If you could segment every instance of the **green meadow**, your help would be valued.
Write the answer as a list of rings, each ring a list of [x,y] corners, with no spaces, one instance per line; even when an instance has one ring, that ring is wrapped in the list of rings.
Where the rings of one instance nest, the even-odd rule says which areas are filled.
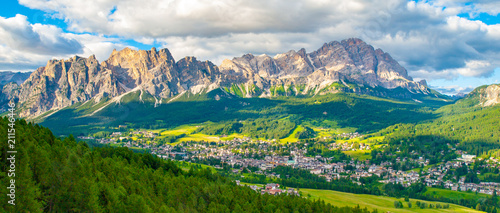
[[[432,195],[434,195],[446,197],[451,199],[455,199],[460,200],[458,199],[473,200],[477,200],[483,198],[489,198],[492,196],[485,194],[477,193],[477,194],[473,192],[464,192],[454,191],[447,189],[431,188],[427,188],[425,194]]]
[[[370,210],[376,209],[380,212],[428,212],[466,212],[470,213],[477,212],[482,212],[476,210],[452,204],[451,203],[449,209],[442,209],[430,208],[420,209],[416,204],[417,201],[424,202],[428,204],[439,204],[443,205],[445,203],[419,200],[415,199],[409,199],[412,204],[412,208],[408,208],[408,205],[403,198],[399,199],[390,197],[361,194],[354,194],[335,191],[327,190],[305,189],[300,189],[304,197],[310,195],[310,199],[321,199],[336,206],[349,206],[353,207],[358,205],[362,208],[366,207]],[[394,201],[398,200],[402,202],[404,207],[396,209],[394,206]]]

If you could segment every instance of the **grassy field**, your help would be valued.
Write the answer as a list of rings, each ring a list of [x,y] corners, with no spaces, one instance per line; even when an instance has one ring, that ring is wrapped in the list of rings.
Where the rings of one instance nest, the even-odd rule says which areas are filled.
[[[423,200],[409,199],[412,204],[412,208],[408,208],[407,202],[405,202],[403,198],[399,199],[388,197],[371,195],[359,194],[354,194],[334,191],[326,190],[304,189],[300,189],[304,196],[311,195],[311,199],[316,199],[320,198],[333,205],[338,206],[354,206],[358,205],[362,208],[366,207],[371,210],[376,209],[380,212],[480,212],[473,209],[451,204],[449,209],[432,209],[428,208],[422,209],[416,206],[416,201],[424,202],[430,204],[436,204],[441,202],[421,201]],[[394,201],[399,200],[403,203],[404,207],[399,209],[394,208]]]
[[[290,142],[290,143],[294,142],[298,142],[299,140],[296,136],[297,133],[301,131],[303,131],[303,127],[300,125],[298,125],[294,130],[288,137],[281,139],[280,138],[280,142],[284,144],[285,143]]]
[[[180,142],[191,141],[196,141],[217,142],[223,140],[231,140],[235,138],[242,138],[246,136],[242,134],[232,134],[225,137],[219,137],[214,135],[210,135],[198,133],[194,133],[195,131],[199,126],[197,125],[183,125],[173,129],[162,129],[148,130],[155,133],[158,133],[160,136],[157,138],[164,138],[168,136],[176,136],[183,135],[184,133],[185,136],[178,139],[172,144],[176,144]]]
[[[146,130],[159,134],[159,139],[171,136],[186,135],[180,138],[179,138],[172,144],[176,144],[181,142],[190,141],[201,141],[214,142],[231,140],[235,138],[242,138],[246,136],[245,134],[234,133],[225,137],[220,137],[216,135],[210,135],[198,133],[195,133],[196,129],[204,124],[192,125],[184,125],[177,127],[173,129],[168,129],[164,128],[160,129]],[[283,144],[288,143],[298,142],[299,140],[296,135],[299,132],[304,130],[304,126],[298,125],[292,132],[292,133],[285,138],[279,140],[279,142]],[[329,136],[340,133],[349,131],[350,129],[347,128],[343,129],[334,129],[323,128],[314,130],[318,132],[318,137],[323,136]],[[372,157],[369,155],[370,151],[358,150],[360,151],[349,151],[345,152],[352,157],[362,160],[370,159]],[[372,144],[367,140],[369,139],[361,140],[358,138],[353,139],[337,141],[340,143],[353,142]],[[373,137],[369,140],[382,140],[383,136],[381,137]],[[266,140],[265,138],[255,138],[253,139]],[[368,152],[368,155],[364,154]]]
[[[174,161],[178,167],[179,166],[182,170],[187,171],[189,171],[192,165],[197,166],[201,166],[202,170],[203,169],[209,168],[210,169],[212,173],[217,173],[217,171],[213,166],[209,166],[207,165],[194,163],[182,161]]]
[[[159,134],[158,138],[161,139],[166,137],[184,135],[183,137],[179,138],[172,144],[176,144],[181,142],[190,141],[201,141],[214,142],[232,140],[235,138],[242,138],[247,136],[239,133],[234,133],[230,135],[224,137],[220,137],[216,135],[211,135],[199,133],[195,133],[198,128],[204,124],[193,124],[191,125],[184,125],[171,129],[164,128],[158,129],[145,129],[148,131]],[[312,128],[318,133],[316,138],[320,138],[326,136],[331,136],[340,133],[351,132],[352,128],[337,128],[333,129],[325,128]],[[286,138],[279,139],[279,142],[283,144],[289,143],[298,142],[297,133],[304,130],[304,127],[302,125],[298,125]],[[380,136],[376,137],[372,137],[368,139],[360,140],[360,138],[356,138],[347,140],[340,140],[336,143],[353,143],[353,142],[369,144],[375,147],[381,145],[373,145],[373,141],[378,141],[383,140],[384,136]],[[345,153],[357,159],[362,160],[370,159],[372,157],[369,155],[370,151],[358,150],[360,151],[348,151]],[[252,138],[255,139],[267,141],[265,138]],[[364,154],[368,152],[368,155]]]
[[[157,138],[164,138],[170,136],[172,136],[187,135],[183,137],[176,140],[172,145],[174,145],[181,142],[188,141],[208,141],[210,142],[215,141],[219,141],[219,137],[213,137],[208,135],[200,134],[191,134],[199,127],[195,125],[184,125],[171,129],[162,129],[148,130],[155,133],[159,133],[160,136]]]
[[[358,136],[358,138],[356,138],[345,140],[338,140],[337,143],[362,143],[371,145],[374,144],[375,141],[381,141],[383,140],[385,136],[375,136],[365,139],[361,140]]]
[[[226,141],[232,140],[236,138],[244,138],[245,136],[246,135],[235,133],[232,134],[225,137],[220,137],[221,140]]]
[[[197,126],[187,125],[183,125],[171,130],[162,129],[162,130],[160,133],[160,135],[165,136],[177,136],[183,134],[190,134],[198,128]],[[152,131],[155,132],[155,130]]]
[[[353,158],[360,160],[367,160],[371,159],[371,154],[370,156],[371,150],[357,150],[355,151],[344,151],[342,152],[348,155]]]
[[[427,188],[427,190],[425,194],[442,196],[445,197],[452,199],[462,199],[462,198],[467,200],[471,199],[472,200],[477,200],[481,198],[487,198],[491,197],[490,195],[478,193],[478,194],[471,192],[464,192],[454,191],[446,189],[432,188]]]
[[[375,148],[379,148],[383,145],[377,144],[379,145],[375,145],[375,142],[383,141],[384,137],[385,136],[376,136],[365,139],[357,138],[354,138],[346,140],[339,140],[335,142],[338,143],[356,143],[360,144],[362,143],[370,145],[372,149]],[[360,160],[367,160],[371,159],[371,150],[358,150],[354,151],[342,151],[346,154],[353,158]]]
[[[221,140],[219,137],[215,136],[208,135],[204,134],[191,134],[177,140],[176,143],[181,142],[190,141],[194,141],[198,142],[202,141],[209,142],[217,142]]]

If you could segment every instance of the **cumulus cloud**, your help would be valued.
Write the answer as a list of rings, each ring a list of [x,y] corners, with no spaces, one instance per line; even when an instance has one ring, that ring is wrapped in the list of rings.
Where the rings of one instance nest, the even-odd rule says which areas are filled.
[[[47,60],[55,56],[65,56],[68,54],[77,54],[83,52],[83,47],[78,40],[66,37],[62,30],[54,26],[38,24],[31,24],[27,21],[27,17],[23,15],[16,15],[15,17],[9,18],[0,17],[0,70],[13,70],[17,71],[32,70],[46,63]]]
[[[53,25],[33,24],[29,23],[26,16],[17,14],[15,17],[9,18],[0,17],[0,70],[29,71],[45,65],[47,61],[54,58],[61,59],[68,58],[77,55],[87,57],[93,54],[101,61],[108,58],[113,49],[121,49],[127,47],[117,38],[112,38],[101,35],[85,34],[64,33],[63,30]]]
[[[68,38],[63,34],[61,29],[51,25],[33,24],[33,25],[28,22],[26,16],[17,14],[15,17],[7,18],[0,17],[0,38],[2,38],[2,44],[14,49],[22,51],[26,51],[39,54],[57,54],[76,53],[80,53],[82,49],[82,45],[77,40]]]
[[[82,53],[78,54],[72,54],[74,55],[78,55],[83,57],[87,57],[91,55],[95,55],[98,60],[103,61],[110,57],[111,52],[115,49],[119,50],[128,46],[122,42],[119,38],[109,37],[101,35],[83,34],[68,34],[67,37],[80,41],[83,45],[83,49]],[[138,48],[133,48],[136,49]]]
[[[172,53],[176,60],[185,56],[194,56],[201,60],[210,60],[219,65],[223,59],[237,57],[247,53],[251,53],[256,55],[265,54],[273,56],[278,53],[282,53],[289,50],[297,50],[304,47],[308,52],[315,50],[328,39],[333,40],[341,39],[346,37],[338,37],[330,38],[319,36],[315,37],[305,33],[242,33],[237,34],[233,34],[217,37],[196,37],[192,36],[184,37],[169,37],[161,39],[157,39],[157,42],[162,43],[164,48],[168,48]]]
[[[498,1],[482,0],[472,4],[459,0],[412,1],[402,0],[332,0],[274,1],[258,0],[254,1],[232,0],[205,1],[201,0],[96,0],[78,1],[56,0],[20,0],[19,3],[28,7],[45,11],[56,18],[64,19],[74,34],[66,34],[64,38],[79,40],[82,44],[84,54],[95,52],[102,58],[113,48],[122,47],[120,40],[108,39],[112,37],[131,39],[146,44],[159,43],[170,50],[176,59],[189,55],[219,63],[225,58],[229,58],[247,53],[275,55],[292,49],[297,50],[303,47],[310,52],[318,48],[325,42],[353,37],[359,37],[368,43],[389,53],[404,66],[408,69],[410,74],[417,78],[434,79],[453,79],[459,76],[489,76],[495,67],[499,67],[500,56],[500,25],[488,25],[482,22],[459,17],[460,14],[468,14],[472,17],[481,13],[498,14]],[[51,30],[33,26],[33,32]],[[97,36],[81,36],[77,33],[90,33]]]
[[[304,32],[311,32],[326,26],[330,26],[341,22],[352,14],[375,13],[365,1],[346,1],[342,0],[330,1],[316,1],[312,0],[300,1],[273,1],[261,0],[249,1],[239,0],[235,1],[231,0],[208,1],[200,0],[153,0],[149,1],[127,0],[99,0],[77,1],[55,0],[19,0],[21,4],[31,8],[43,10],[52,13],[54,17],[64,18],[69,24],[71,30],[82,32],[89,31],[112,35],[144,36],[151,37],[182,36],[218,36],[235,33]],[[359,18],[365,21],[371,18],[357,15]],[[378,0],[380,6],[387,1]]]
[[[475,60],[467,61],[463,67],[448,69],[440,70],[440,71],[418,70],[413,72],[413,77],[421,79],[441,79],[452,80],[458,78],[459,76],[470,77],[488,77],[492,75],[496,67],[491,64],[491,63],[487,61]]]

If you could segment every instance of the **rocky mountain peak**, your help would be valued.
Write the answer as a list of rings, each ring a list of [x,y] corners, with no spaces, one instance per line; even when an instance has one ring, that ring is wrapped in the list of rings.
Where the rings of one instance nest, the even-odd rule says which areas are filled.
[[[244,55],[240,58],[242,58],[246,60],[252,60],[254,57],[254,55],[250,53],[248,53]]]
[[[494,85],[490,85],[480,91],[480,101],[482,106],[492,106],[500,103],[500,84],[492,84]]]
[[[174,64],[175,62],[169,51],[165,49],[158,51],[154,48],[150,50],[133,50],[127,47],[120,51],[114,51],[111,55],[102,65],[107,68],[114,71],[116,76],[121,80],[119,81],[129,88],[133,88],[145,82],[149,81],[155,77],[154,73],[149,71],[158,66],[164,63],[170,64]]]
[[[307,88],[322,88],[330,82],[347,81],[372,87],[380,86],[384,88],[391,89],[398,87],[403,87],[414,93],[429,93],[427,86],[413,81],[404,68],[388,54],[379,49],[375,50],[374,47],[357,38],[351,38],[339,42],[335,41],[325,43],[322,47],[315,51],[308,53],[303,48],[298,51],[291,50],[285,53],[279,54],[273,57],[255,56],[248,54],[225,61],[219,67],[223,73],[230,74],[243,74],[247,79],[248,84],[258,83],[256,79],[263,79],[268,85],[293,83],[308,84]]]
[[[11,85],[3,89],[0,102],[8,97],[17,99],[24,109],[21,115],[25,117],[36,116],[50,110],[56,110],[80,102],[91,100],[98,102],[104,97],[116,97],[128,92],[140,90],[153,96],[159,104],[162,99],[169,99],[187,92],[194,94],[205,92],[221,87],[232,88],[229,92],[247,97],[266,97],[279,95],[320,94],[331,92],[338,92],[341,88],[332,88],[333,83],[338,82],[346,86],[341,91],[366,94],[367,89],[351,88],[346,82],[363,87],[392,89],[400,86],[408,91],[403,97],[411,93],[427,94],[429,91],[424,82],[414,82],[407,74],[406,70],[388,54],[367,44],[360,39],[352,38],[348,40],[327,42],[319,49],[309,53],[303,48],[297,51],[293,50],[273,56],[246,54],[242,56],[224,60],[219,67],[208,61],[199,61],[193,56],[185,57],[176,62],[168,49],[135,50],[130,48],[125,48],[119,51],[114,50],[108,59],[99,64],[94,55],[87,58],[76,56],[66,60],[49,60],[46,66],[38,68],[21,86]],[[382,95],[386,93],[375,93],[371,95]]]
[[[344,47],[351,46],[371,46],[365,43],[365,42],[358,38],[350,38],[348,39],[342,40],[341,43]]]
[[[301,48],[297,53],[298,54],[302,57],[305,58],[307,57],[305,48]]]
[[[157,51],[154,47],[150,50],[134,50],[127,47],[120,51],[114,50],[108,59],[105,61],[107,65],[117,66],[124,67],[141,66],[145,66],[149,68],[156,66],[161,63],[166,62],[174,62],[174,60],[167,48]]]

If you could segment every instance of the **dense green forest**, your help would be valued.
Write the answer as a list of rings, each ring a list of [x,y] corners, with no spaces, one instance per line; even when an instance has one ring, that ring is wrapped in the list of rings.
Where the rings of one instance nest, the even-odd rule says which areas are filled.
[[[140,92],[129,94],[123,97],[120,103],[112,103],[97,113],[92,115],[91,112],[106,104],[99,102],[92,106],[92,101],[84,103],[79,103],[56,112],[50,116],[36,121],[60,134],[88,135],[100,131],[106,127],[126,124],[131,128],[144,128],[148,129],[171,128],[186,124],[211,122],[203,132],[211,133],[228,134],[232,132],[242,132],[252,134],[261,134],[265,137],[281,137],[296,126],[305,122],[310,126],[329,128],[340,128],[351,127],[360,132],[375,132],[388,126],[400,123],[413,123],[434,118],[437,116],[431,112],[448,102],[442,102],[435,104],[419,104],[411,101],[402,101],[348,93],[341,93],[303,97],[249,98],[242,98],[226,93],[218,89],[207,93],[181,97],[172,102],[155,106],[155,101],[150,101],[148,94],[144,94],[141,101],[139,97]],[[278,127],[281,131],[264,132]],[[244,121],[240,124],[234,124]]]
[[[382,141],[376,142],[381,147],[371,151],[371,163],[393,162],[393,169],[406,170],[422,166],[416,161],[420,158],[430,160],[430,165],[458,158],[455,148],[481,157],[500,156],[500,106],[482,107],[475,91],[453,104],[435,101],[424,104],[345,93],[322,95],[308,97],[242,98],[215,90],[210,93],[178,98],[175,102],[154,107],[146,95],[143,102],[137,100],[138,93],[132,93],[124,97],[121,104],[112,103],[94,116],[88,113],[105,104],[100,103],[96,105],[80,104],[64,109],[45,119],[42,123],[63,134],[75,133],[85,135],[91,132],[110,134],[102,129],[126,123],[130,128],[146,128],[150,129],[174,127],[184,124],[202,124],[195,132],[211,135],[220,135],[238,133],[254,138],[277,139],[285,138],[297,129],[295,136],[308,144],[305,148],[307,156],[332,157],[332,161],[352,159],[341,151],[328,149],[329,140],[314,142],[311,138],[317,135],[311,127],[334,129],[349,127],[354,130],[373,136],[384,136]],[[205,170],[194,169],[189,172],[184,172],[170,162],[161,160],[146,154],[136,154],[126,149],[90,148],[84,143],[77,143],[70,137],[63,140],[58,139],[47,129],[18,120],[19,144],[19,162],[29,162],[19,166],[19,185],[27,187],[19,189],[19,202],[28,203],[34,210],[57,211],[71,207],[76,211],[111,212],[139,207],[153,211],[204,211],[208,209],[216,211],[235,211],[236,203],[243,209],[252,208],[258,211],[278,210],[284,212],[314,208],[318,211],[338,211],[334,207],[298,198],[274,197],[268,202],[239,201],[235,197],[244,197],[252,200],[265,198],[250,190],[237,187],[228,179]],[[376,179],[363,179],[361,186],[348,181],[339,180],[330,182],[307,171],[278,167],[273,172],[281,175],[279,183],[291,187],[329,189],[347,192],[407,197],[448,202],[470,207],[486,203],[491,207],[500,207],[495,196],[483,201],[452,199],[426,194],[424,187],[404,188],[399,185],[386,185],[381,188]],[[244,177],[243,182],[262,183],[270,182],[264,175],[254,175]],[[498,171],[484,171],[483,181],[499,181]],[[182,134],[162,139],[164,143],[173,142]],[[478,182],[479,178],[473,175],[467,175],[467,182]],[[396,158],[409,158],[414,160],[396,164]],[[7,184],[6,173],[0,173],[1,182]],[[6,157],[6,145],[2,144],[2,157]],[[185,189],[175,189],[176,185],[186,185]],[[213,165],[221,162],[203,162],[197,162]],[[459,169],[450,175],[461,175]],[[254,155],[258,160],[265,156]],[[287,200],[298,204],[286,204]],[[8,165],[2,164],[3,172]]]
[[[275,139],[283,138],[289,135],[293,130],[296,126],[296,124],[285,118],[281,118],[277,116],[271,116],[271,117],[252,119],[248,119],[244,121],[230,121],[221,123],[213,124],[209,124],[202,127],[198,130],[199,132],[211,135],[220,135],[224,134],[228,135],[234,133],[242,133],[250,137],[255,138]]]
[[[192,169],[187,172],[182,170],[172,162],[163,160],[148,154],[135,153],[126,148],[95,147],[91,148],[85,143],[77,143],[71,136],[62,140],[55,137],[49,129],[18,119],[15,124],[16,134],[16,206],[8,204],[8,197],[1,196],[0,205],[3,212],[149,212],[369,212],[365,209],[344,207],[335,207],[322,201],[284,195],[278,196],[262,195],[246,187],[240,187],[228,179],[212,173],[207,169]],[[7,139],[7,119],[3,117],[0,121],[1,150],[0,181],[3,186],[7,186],[10,180],[6,172],[9,166],[6,160],[8,153]],[[7,187],[1,187],[0,194],[7,195]]]
[[[415,150],[427,155],[434,156],[434,160],[438,162],[446,158],[454,158],[450,155],[440,156],[439,152],[448,149],[447,144],[459,144],[456,148],[478,156],[485,154],[492,155],[496,153],[488,151],[500,149],[500,105],[495,106],[483,107],[479,105],[479,100],[474,94],[470,94],[469,97],[463,99],[454,104],[441,107],[435,111],[437,118],[433,120],[416,124],[399,124],[391,126],[379,132],[378,135],[386,135],[384,143],[391,144],[393,148],[400,147],[401,151],[405,150],[408,152]],[[390,153],[396,150],[386,150]]]

